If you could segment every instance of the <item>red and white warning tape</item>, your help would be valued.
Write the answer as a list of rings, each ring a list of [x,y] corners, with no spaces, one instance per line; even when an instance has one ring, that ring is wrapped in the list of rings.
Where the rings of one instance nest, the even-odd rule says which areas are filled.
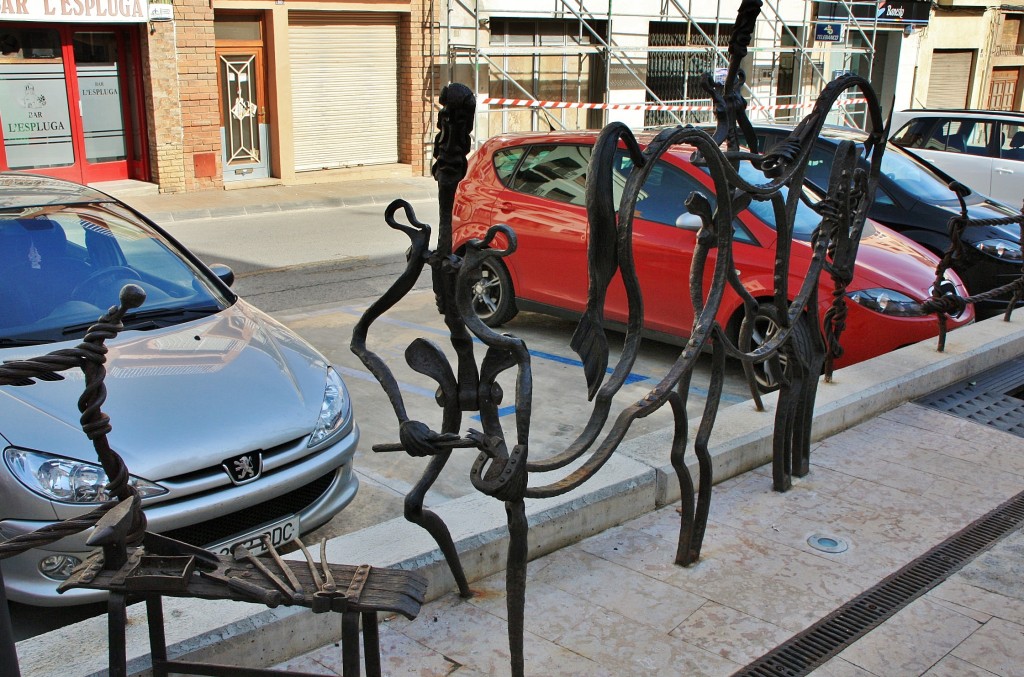
[[[713,111],[715,107],[708,105],[664,105],[642,104],[616,104],[544,101],[521,99],[493,98],[482,98],[479,103],[488,105],[556,109],[638,110],[665,111]],[[763,111],[814,107],[814,101],[798,104],[752,105],[745,109],[749,111]],[[848,98],[838,101],[844,105],[866,103],[866,98]]]

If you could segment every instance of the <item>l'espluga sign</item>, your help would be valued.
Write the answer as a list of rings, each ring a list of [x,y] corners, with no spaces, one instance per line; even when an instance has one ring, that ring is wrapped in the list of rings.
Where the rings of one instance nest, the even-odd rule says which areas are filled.
[[[0,0],[0,20],[13,21],[52,22],[125,23],[137,23],[149,21],[148,0]]]

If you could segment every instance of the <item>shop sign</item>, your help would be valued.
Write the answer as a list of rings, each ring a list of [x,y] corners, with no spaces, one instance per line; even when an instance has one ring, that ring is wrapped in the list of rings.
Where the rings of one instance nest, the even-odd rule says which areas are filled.
[[[929,20],[931,5],[930,0],[879,0],[873,3],[851,3],[840,0],[818,3],[817,20],[848,23],[854,20],[861,22],[872,22],[876,21],[880,24],[919,25],[926,25]]]
[[[115,23],[139,23],[149,21],[148,0],[0,0],[0,20],[58,23],[63,22]]]
[[[149,4],[149,21],[173,21],[173,6],[169,0],[152,0]]]
[[[843,35],[843,24],[838,22],[832,23],[819,23],[815,25],[815,33],[814,40],[824,42],[841,42]]]

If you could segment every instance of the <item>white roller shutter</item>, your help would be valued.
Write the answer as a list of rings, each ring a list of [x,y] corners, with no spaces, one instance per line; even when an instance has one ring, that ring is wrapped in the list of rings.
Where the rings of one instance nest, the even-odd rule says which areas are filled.
[[[394,163],[398,161],[397,15],[388,13],[316,12],[289,12],[289,24],[295,172],[365,165]]]
[[[935,50],[932,56],[932,66],[927,95],[927,105],[931,108],[942,108],[961,109],[966,107],[972,71],[973,55],[972,50]]]

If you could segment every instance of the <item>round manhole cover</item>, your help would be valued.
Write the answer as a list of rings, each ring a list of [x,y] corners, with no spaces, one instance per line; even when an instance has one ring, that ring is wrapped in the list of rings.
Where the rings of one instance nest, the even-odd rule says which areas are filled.
[[[846,551],[849,547],[846,541],[838,537],[820,534],[815,534],[808,538],[808,543],[811,547],[823,552],[834,553],[840,553]]]

